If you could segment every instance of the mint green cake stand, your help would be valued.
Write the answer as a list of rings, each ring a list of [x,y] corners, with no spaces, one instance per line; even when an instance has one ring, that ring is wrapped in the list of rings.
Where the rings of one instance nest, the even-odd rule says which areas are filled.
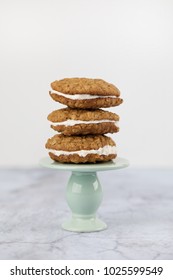
[[[40,161],[41,166],[58,170],[67,171],[72,171],[71,177],[69,179],[67,186],[66,193],[66,197],[68,205],[72,211],[72,215],[71,219],[66,221],[62,224],[62,228],[69,231],[80,232],[87,232],[100,231],[106,229],[107,225],[102,221],[96,217],[97,210],[101,203],[103,195],[102,188],[96,173],[98,171],[102,171],[115,170],[127,167],[129,164],[127,160],[122,158],[118,158],[115,160],[104,163],[88,164],[73,164],[59,163],[52,160],[47,156]],[[109,183],[109,175],[108,177],[108,185]]]

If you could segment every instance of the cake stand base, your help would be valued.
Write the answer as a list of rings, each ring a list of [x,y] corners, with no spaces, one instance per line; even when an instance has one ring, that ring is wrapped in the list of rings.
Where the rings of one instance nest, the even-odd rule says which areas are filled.
[[[96,231],[101,230],[106,228],[106,224],[96,218],[96,212],[101,203],[103,196],[101,185],[97,176],[96,172],[73,171],[67,185],[66,193],[66,197],[68,205],[72,212],[72,220],[63,223],[62,227],[67,230],[81,232],[85,232]]]
[[[102,221],[96,217],[96,213],[101,203],[103,196],[102,188],[97,175],[96,171],[100,171],[113,170],[123,168],[128,166],[128,161],[122,158],[118,158],[114,161],[104,163],[90,164],[65,164],[52,161],[49,157],[40,160],[40,164],[45,167],[57,169],[57,170],[72,171],[72,173],[67,185],[66,192],[66,197],[68,205],[71,210],[72,214],[72,218],[66,221],[62,224],[62,228],[69,231],[80,232],[87,232],[100,231],[106,229],[107,225]]]
[[[95,217],[90,218],[86,219],[72,216],[71,220],[67,221],[62,224],[62,228],[68,231],[79,232],[90,232],[99,231],[103,230],[107,228],[107,225],[99,219]]]

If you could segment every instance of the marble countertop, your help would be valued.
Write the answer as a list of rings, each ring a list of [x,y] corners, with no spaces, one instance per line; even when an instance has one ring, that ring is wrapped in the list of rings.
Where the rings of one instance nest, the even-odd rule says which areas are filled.
[[[128,168],[123,170],[100,172],[98,174],[103,187],[104,198],[98,212],[100,218],[107,223],[108,229],[104,231],[91,233],[80,233],[68,232],[61,229],[61,223],[70,215],[70,211],[65,200],[65,188],[70,172],[65,172],[40,168],[34,168],[30,169],[0,169],[0,259],[59,259],[63,260],[68,259],[129,259],[173,259],[173,170],[169,169],[138,169]]]

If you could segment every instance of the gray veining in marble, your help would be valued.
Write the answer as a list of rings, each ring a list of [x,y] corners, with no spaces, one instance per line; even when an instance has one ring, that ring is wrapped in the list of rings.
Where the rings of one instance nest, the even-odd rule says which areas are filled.
[[[103,187],[104,199],[102,204],[98,212],[99,216],[109,225],[106,231],[91,233],[78,233],[68,232],[61,229],[61,223],[69,216],[70,212],[65,200],[65,187],[70,173],[39,168],[33,169],[0,169],[0,259],[103,259],[167,259],[173,260],[173,170],[151,169],[133,169],[129,168],[125,170],[101,172],[98,174]]]

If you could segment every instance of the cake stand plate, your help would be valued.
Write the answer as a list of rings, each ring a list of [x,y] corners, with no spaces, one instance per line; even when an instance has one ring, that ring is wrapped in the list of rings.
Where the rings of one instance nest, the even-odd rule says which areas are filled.
[[[103,195],[102,188],[98,178],[96,172],[101,171],[115,170],[127,167],[129,164],[127,160],[122,158],[116,158],[115,160],[104,163],[88,164],[75,164],[59,163],[52,160],[48,157],[41,159],[40,164],[41,166],[54,169],[66,171],[72,171],[71,177],[69,179],[66,190],[66,197],[68,205],[72,211],[72,215],[71,219],[66,221],[62,224],[62,228],[69,231],[80,232],[90,232],[103,230],[107,228],[107,225],[102,221],[96,217],[96,213],[101,203]]]

